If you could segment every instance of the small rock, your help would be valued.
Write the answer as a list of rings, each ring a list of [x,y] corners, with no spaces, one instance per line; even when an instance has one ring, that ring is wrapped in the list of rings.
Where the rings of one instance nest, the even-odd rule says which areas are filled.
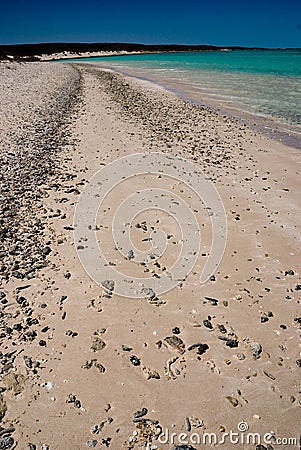
[[[172,333],[177,335],[178,334],[182,333],[181,332],[181,331],[179,327],[175,327],[172,329]]]
[[[236,398],[231,396],[227,396],[226,399],[230,402],[233,407],[241,406],[241,404]]]
[[[0,438],[0,450],[7,450],[13,447],[14,443],[14,439],[10,436],[6,436],[8,437]]]
[[[3,398],[3,396],[0,392],[0,420],[2,420],[6,413],[7,409],[6,403]]]
[[[139,358],[134,355],[133,354],[130,358],[131,363],[135,366],[140,366],[141,362]]]
[[[95,362],[94,365],[99,371],[101,373],[105,373],[106,369],[103,365],[97,362]]]
[[[292,276],[295,274],[293,270],[291,269],[285,271],[285,276],[289,275]]]
[[[209,301],[211,304],[211,305],[216,306],[218,305],[218,300],[214,298],[205,296],[205,299]]]
[[[238,347],[238,340],[234,339],[228,339],[226,342],[226,346],[231,347],[229,348],[234,348]]]
[[[262,352],[262,347],[260,343],[254,341],[249,344],[251,350],[253,354],[254,359],[259,359]]]
[[[105,342],[98,336],[97,336],[93,338],[93,341],[91,346],[91,350],[95,352],[98,351],[103,350],[106,346]]]
[[[160,375],[159,374],[156,370],[151,370],[150,368],[144,367],[143,366],[142,370],[147,380],[152,379],[160,379]]]
[[[197,354],[200,355],[204,354],[209,348],[209,346],[205,343],[206,344],[200,343],[195,343],[197,344],[192,344],[192,345],[188,347],[188,351],[190,351],[196,348],[197,348]]]
[[[156,294],[154,290],[151,288],[143,288],[142,292],[144,293],[147,298],[152,299],[156,298]]]
[[[235,354],[233,355],[236,359],[241,360],[243,360],[247,357],[245,355],[241,353],[242,354]]]
[[[301,368],[301,359],[297,359],[296,362],[297,366]]]
[[[95,440],[91,439],[87,441],[86,445],[91,448],[92,448],[96,447],[97,443],[97,440]]]
[[[47,246],[42,250],[42,254],[46,256],[50,254],[52,250],[51,249],[49,246]]]
[[[134,253],[132,249],[130,250],[129,250],[127,258],[129,260],[134,259]]]
[[[204,421],[201,419],[197,417],[193,416],[191,417],[189,417],[190,422],[192,427],[195,428],[199,428],[204,426]]]
[[[87,360],[82,366],[81,364],[81,368],[86,369],[90,369],[97,360],[95,359],[93,359],[89,361]]]
[[[189,417],[186,417],[185,419],[185,423],[187,432],[190,432],[191,430],[191,425]]]
[[[264,323],[270,320],[269,319],[267,316],[266,316],[262,316],[260,320],[262,322],[260,323]]]
[[[2,379],[2,380],[4,384],[7,389],[12,391],[13,395],[17,395],[21,393],[22,392],[24,388],[25,376],[21,374],[20,374],[12,372],[9,373],[4,375]],[[0,408],[1,406],[1,398],[0,400]]]
[[[67,330],[65,334],[68,336],[72,337],[73,338],[79,335],[78,334],[78,333],[69,329],[70,330]]]
[[[115,282],[112,280],[106,280],[102,282],[102,286],[107,290],[111,292],[113,292],[115,287]]]
[[[269,372],[265,370],[263,370],[263,373],[269,378],[273,380],[274,380],[277,378]]]
[[[185,345],[183,341],[179,338],[176,336],[172,336],[170,337],[166,337],[164,340],[168,345],[175,349],[181,354],[183,354],[185,351]]]
[[[121,347],[123,351],[130,352],[132,349],[132,347],[129,347],[125,345],[122,345]]]
[[[73,403],[76,408],[81,408],[81,404],[80,400],[77,399],[75,395],[71,394],[69,394],[66,400],[66,403]]]
[[[145,408],[143,408],[140,410],[139,410],[133,414],[134,418],[139,418],[145,416],[148,412],[147,408],[143,407]]]
[[[221,333],[227,333],[227,330],[223,324],[217,324],[217,327]]]
[[[213,328],[213,326],[210,320],[206,319],[203,321],[204,326],[207,328],[212,330]]]

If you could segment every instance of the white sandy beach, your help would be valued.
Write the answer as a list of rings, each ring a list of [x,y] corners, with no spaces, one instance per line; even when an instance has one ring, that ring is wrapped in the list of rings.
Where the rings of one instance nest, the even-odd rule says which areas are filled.
[[[180,433],[187,432],[187,449],[212,448],[189,439],[194,434],[215,433],[219,441],[223,433],[237,432],[239,423],[246,422],[249,432],[261,434],[261,442],[239,443],[216,443],[215,447],[258,450],[283,448],[274,439],[295,438],[299,446],[300,374],[299,334],[300,329],[300,151],[268,139],[234,119],[185,102],[158,86],[88,65],[48,63],[4,63],[0,65],[2,112],[0,134],[4,172],[1,179],[4,210],[1,225],[12,230],[1,233],[2,285],[1,303],[0,441],[11,437],[18,449],[80,450],[89,447],[118,449],[175,449]],[[194,269],[181,284],[154,301],[110,295],[89,277],[79,260],[73,234],[75,207],[90,178],[102,167],[124,156],[144,152],[161,152],[188,159],[213,182],[221,197],[227,214],[228,234],[225,254],[212,280],[200,286],[199,275],[211,245],[210,219],[196,196],[180,182],[141,175],[112,192],[100,209],[97,219],[98,237],[111,261],[128,274],[145,275],[145,268],[156,277],[174,260],[182,244],[178,228],[164,212],[143,212],[131,226],[136,245],[142,249],[152,227],[162,227],[170,237],[168,250],[159,267],[151,262],[145,267],[125,259],[117,251],[111,236],[111,220],[119,204],[133,192],[153,186],[172,190],[186,202],[195,213],[202,233],[201,250]],[[166,430],[177,435],[162,443],[157,438]],[[276,434],[269,443],[263,441],[263,436],[272,431]],[[18,215],[8,214],[10,203]],[[52,142],[46,141],[48,124]],[[293,441],[284,448],[298,448]],[[145,222],[144,228],[134,226]]]

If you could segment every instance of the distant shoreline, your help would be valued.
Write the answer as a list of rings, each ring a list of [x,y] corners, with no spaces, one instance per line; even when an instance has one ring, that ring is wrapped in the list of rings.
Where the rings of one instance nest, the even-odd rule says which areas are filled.
[[[295,50],[299,52],[300,48],[274,48],[254,47],[232,46],[193,45],[168,44],[154,45],[123,43],[40,43],[36,44],[22,44],[0,45],[0,60],[21,61],[42,61],[63,59],[89,57],[110,56],[118,55],[151,53],[180,52],[220,51],[247,50],[261,51],[270,50]]]

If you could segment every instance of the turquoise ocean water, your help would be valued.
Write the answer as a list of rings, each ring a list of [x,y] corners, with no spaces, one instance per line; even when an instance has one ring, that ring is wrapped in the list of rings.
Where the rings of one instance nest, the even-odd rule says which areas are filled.
[[[242,117],[249,122],[257,125],[276,137],[289,141],[294,145],[300,144],[301,140],[301,50],[275,50],[267,51],[254,50],[250,51],[231,51],[187,52],[120,56],[82,59],[84,61],[94,63],[103,67],[108,68],[156,82],[176,92],[186,98],[202,104],[206,104],[236,116]]]

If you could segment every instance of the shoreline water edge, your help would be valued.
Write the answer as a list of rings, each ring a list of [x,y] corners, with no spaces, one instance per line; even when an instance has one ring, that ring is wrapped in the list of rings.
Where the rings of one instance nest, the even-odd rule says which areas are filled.
[[[73,62],[83,62],[118,72],[128,76],[136,77],[157,83],[184,99],[202,106],[207,106],[216,110],[223,114],[240,119],[251,127],[273,139],[283,142],[293,147],[301,148],[301,130],[299,108],[300,91],[299,87],[300,73],[298,61],[301,53],[297,51],[237,51],[228,52],[214,51],[209,52],[153,54],[114,56],[110,58],[99,57],[69,60]]]
[[[298,347],[300,330],[300,150],[271,139],[232,117],[182,99],[157,84],[84,63],[46,62],[0,63],[1,108],[0,135],[2,164],[1,168],[0,293],[0,448],[59,450],[94,448],[170,450],[185,448],[200,450],[207,443],[222,447],[228,435],[237,450],[245,449],[247,435],[249,449],[271,450],[277,446],[293,449],[299,441],[300,377],[301,360]],[[177,282],[174,288],[163,294],[147,289],[143,298],[118,295],[116,284],[109,276],[112,268],[127,277],[149,277],[156,280],[172,273],[171,267],[189,238],[196,244],[187,252],[195,258],[194,268]],[[199,284],[200,273],[213,252],[215,211],[201,201],[207,195],[191,188],[200,171],[218,193],[227,218],[226,247],[219,265],[206,283]],[[90,192],[95,173],[105,174],[91,195],[96,199],[107,185],[107,194],[79,241],[73,239],[78,225],[75,213],[84,192]],[[164,166],[137,170],[135,177],[115,168],[116,161],[136,155],[158,153],[171,160],[170,173]],[[101,269],[102,283],[96,283],[87,273],[79,258],[90,247],[89,232],[95,233],[97,244],[109,263]],[[178,170],[176,159],[188,161],[194,169],[184,177]],[[132,222],[117,220],[119,209],[133,212]],[[181,234],[183,229],[191,230],[192,214],[200,235]],[[154,246],[161,229],[164,233],[167,248]],[[123,236],[131,235],[133,249],[122,249]],[[188,208],[185,214],[176,214],[183,202]],[[115,229],[122,232],[118,242],[112,235]],[[147,261],[138,258],[140,253],[152,255]],[[98,266],[99,260],[92,259],[92,266]],[[157,206],[163,197],[165,208]],[[155,253],[164,249],[159,259]]]

